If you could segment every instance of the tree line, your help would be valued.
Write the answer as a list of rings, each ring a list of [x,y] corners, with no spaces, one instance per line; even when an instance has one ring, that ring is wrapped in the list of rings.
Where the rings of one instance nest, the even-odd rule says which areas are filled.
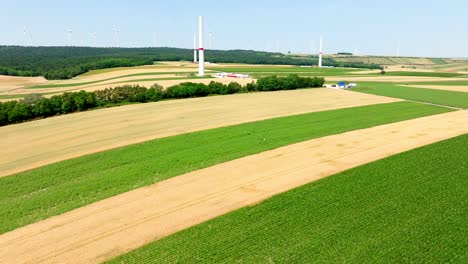
[[[43,76],[47,79],[68,79],[92,70],[106,68],[148,65],[158,61],[193,61],[193,50],[173,48],[102,48],[80,47],[31,47],[9,46],[0,46],[0,75],[23,76]],[[275,53],[244,50],[212,50],[206,53],[206,60],[215,63],[234,63],[288,65],[316,65],[318,61],[318,56],[297,56]],[[346,63],[338,62],[331,58],[324,58],[324,65],[339,67],[370,68],[380,68],[380,65],[359,63]]]
[[[212,81],[208,85],[204,84],[188,82],[173,86],[166,89],[156,84],[149,88],[143,87],[138,85],[134,86],[128,85],[91,92],[82,91],[78,92],[69,92],[49,98],[45,98],[39,95],[28,95],[22,100],[18,101],[0,102],[0,126],[17,123],[59,115],[84,111],[101,107],[109,107],[127,103],[139,103],[154,102],[162,100],[209,96],[210,95],[225,95],[229,94],[267,91],[290,90],[302,88],[307,88],[322,87],[325,82],[324,78],[312,77],[300,77],[297,75],[290,75],[287,77],[277,77],[275,76],[263,78],[243,86],[237,83],[224,84]]]

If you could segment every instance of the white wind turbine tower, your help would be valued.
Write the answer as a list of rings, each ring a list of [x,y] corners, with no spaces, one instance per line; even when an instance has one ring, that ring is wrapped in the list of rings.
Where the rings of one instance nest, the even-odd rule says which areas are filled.
[[[310,40],[310,44],[311,52],[312,55],[315,55],[316,53],[315,41],[314,40]]]
[[[73,31],[70,29],[66,29],[68,44],[70,46],[72,46],[73,42],[72,44],[73,40],[73,35],[72,37]]]
[[[205,64],[204,57],[204,44],[203,39],[204,41],[203,32],[203,17],[201,16],[199,16],[199,76],[203,77],[205,72],[204,66],[205,67],[204,62]]]
[[[318,65],[321,69],[323,65],[323,38],[324,37],[320,36],[320,43],[319,58],[319,63]]]
[[[401,41],[398,41],[397,48],[397,57],[400,57]]]
[[[212,50],[213,48],[213,32],[209,32],[209,49]]]
[[[154,31],[153,34],[153,47],[157,47],[157,35]]]
[[[90,32],[90,37],[91,41],[90,45],[94,47],[97,47],[97,43],[96,42],[97,38],[97,34],[96,32],[92,32],[91,34]]]
[[[28,34],[27,28],[25,25],[23,29],[24,41],[24,46],[28,46],[29,38],[28,40],[28,36],[27,32]],[[30,44],[32,44],[31,42]]]
[[[114,36],[114,45],[115,47],[119,47],[119,37],[120,29],[114,26],[113,30]]]

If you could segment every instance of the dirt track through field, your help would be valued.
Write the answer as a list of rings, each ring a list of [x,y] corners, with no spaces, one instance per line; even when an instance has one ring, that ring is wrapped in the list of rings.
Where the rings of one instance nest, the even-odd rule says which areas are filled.
[[[468,111],[458,111],[449,113],[349,132],[308,141],[257,154],[190,173],[104,200],[96,203],[50,219],[24,227],[0,236],[0,263],[97,263],[139,247],[155,240],[237,209],[257,203],[274,195],[345,170],[421,146],[468,133]]]
[[[160,102],[125,106],[73,114],[4,127],[0,127],[0,177],[27,170],[64,160],[118,147],[164,137],[195,131],[296,114],[366,105],[399,101],[395,99],[359,93],[326,89],[309,89],[303,90],[262,93],[242,94]]]

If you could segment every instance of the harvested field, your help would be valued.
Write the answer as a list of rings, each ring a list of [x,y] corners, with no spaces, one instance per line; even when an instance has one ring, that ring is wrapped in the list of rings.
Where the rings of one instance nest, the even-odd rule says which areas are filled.
[[[0,157],[0,177],[39,167],[59,161],[114,148],[178,134],[282,116],[311,112],[398,101],[398,99],[327,89],[307,89],[303,90],[264,93],[242,94],[160,102],[119,107],[73,114],[4,127],[0,127]]]
[[[0,178],[0,234],[4,233],[29,224],[132,190],[203,168],[307,140],[385,124],[454,111],[447,108],[409,102],[397,102],[310,113],[272,119],[185,134],[158,139],[61,162],[8,177]]]
[[[468,164],[468,153],[465,148],[468,144],[468,134],[410,151],[352,169],[276,196],[260,204],[238,210],[176,234],[114,259],[111,263],[268,263],[309,263],[311,259],[318,263],[465,263],[468,244],[465,231],[468,226],[466,222],[468,199],[466,168]]]
[[[0,95],[5,92],[11,91],[22,88],[26,86],[30,86],[43,83],[48,81],[45,78],[41,77],[20,77],[8,76],[0,75]]]
[[[0,236],[0,262],[14,262],[18,263],[33,262],[61,263],[73,260],[89,263],[97,263],[189,227],[240,208],[258,203],[272,196],[347,169],[428,144],[468,133],[468,116],[466,111],[458,111],[444,114],[370,128],[312,140],[236,160],[194,172],[111,198],[35,224],[24,227]]]

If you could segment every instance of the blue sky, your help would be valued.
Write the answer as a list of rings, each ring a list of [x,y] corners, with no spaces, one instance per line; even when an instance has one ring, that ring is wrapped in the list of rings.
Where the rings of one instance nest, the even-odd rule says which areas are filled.
[[[314,45],[317,49],[319,36],[323,34],[325,42],[325,53],[334,53],[342,51],[354,52],[357,48],[358,54],[396,55],[398,42],[401,42],[401,56],[463,57],[468,57],[468,0],[424,1],[405,1],[401,0],[387,1],[353,0],[290,0],[286,1],[266,0],[249,1],[243,0],[192,1],[172,0],[82,0],[78,1],[58,0],[0,0],[1,17],[0,45],[14,44],[19,45],[64,45],[68,44],[66,29],[73,30],[72,45],[84,45],[111,46],[117,43],[112,29],[119,28],[118,45],[128,47],[153,46],[169,46],[189,48],[193,47],[193,34],[197,29],[198,14],[205,17],[206,40],[209,32],[213,32],[213,47],[217,49],[248,49],[302,53],[311,53]],[[24,36],[24,26],[28,36]]]

